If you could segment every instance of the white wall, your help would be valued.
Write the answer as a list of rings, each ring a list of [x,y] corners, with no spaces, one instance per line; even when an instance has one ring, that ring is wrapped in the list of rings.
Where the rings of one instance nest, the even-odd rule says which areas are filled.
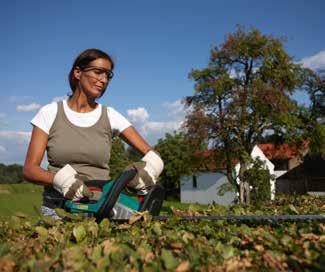
[[[192,176],[186,177],[181,178],[180,186],[181,200],[182,203],[189,203],[210,204],[214,202],[218,204],[228,205],[234,200],[235,193],[229,192],[222,196],[218,196],[218,190],[221,185],[227,182],[227,179],[225,175],[221,173],[196,173],[197,181],[197,188],[193,188]]]

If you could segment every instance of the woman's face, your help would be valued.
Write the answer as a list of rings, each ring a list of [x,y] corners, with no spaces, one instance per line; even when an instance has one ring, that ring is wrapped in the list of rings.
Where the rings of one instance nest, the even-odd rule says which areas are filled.
[[[111,77],[112,77],[111,64],[108,59],[99,58],[89,63],[86,68],[80,69],[75,69],[75,76],[79,81],[78,87],[82,91],[88,96],[95,98],[100,97],[102,93],[106,88]]]

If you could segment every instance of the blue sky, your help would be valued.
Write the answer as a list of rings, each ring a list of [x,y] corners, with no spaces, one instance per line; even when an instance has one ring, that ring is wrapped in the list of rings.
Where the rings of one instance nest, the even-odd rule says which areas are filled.
[[[290,55],[297,61],[302,61],[306,66],[317,69],[325,66],[325,25],[323,15],[325,8],[325,1],[282,0],[268,1],[222,1],[163,0],[109,1],[60,0],[54,1],[14,1],[3,1],[0,11],[0,31],[1,35],[0,54],[2,64],[0,68],[0,163],[23,163],[31,129],[30,121],[40,107],[52,101],[56,98],[65,96],[69,91],[67,76],[75,57],[86,48],[99,48],[109,53],[116,62],[115,76],[105,95],[99,102],[113,107],[129,118],[149,142],[153,144],[167,132],[176,129],[182,120],[184,113],[179,102],[182,97],[193,94],[193,82],[188,79],[188,74],[192,68],[202,68],[207,65],[209,58],[209,50],[215,45],[222,43],[227,33],[234,31],[238,23],[246,27],[256,27],[266,34],[288,37],[285,47]],[[296,99],[301,103],[309,103],[305,94],[296,94]]]

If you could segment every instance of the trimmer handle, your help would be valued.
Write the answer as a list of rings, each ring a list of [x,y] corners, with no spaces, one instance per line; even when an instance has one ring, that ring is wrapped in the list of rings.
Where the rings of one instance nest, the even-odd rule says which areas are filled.
[[[108,192],[106,193],[104,202],[103,204],[98,211],[95,216],[97,221],[99,222],[103,219],[106,218],[110,219],[113,215],[113,211],[112,210],[116,203],[121,193],[128,183],[135,177],[137,173],[137,169],[131,169],[122,173],[116,180]]]

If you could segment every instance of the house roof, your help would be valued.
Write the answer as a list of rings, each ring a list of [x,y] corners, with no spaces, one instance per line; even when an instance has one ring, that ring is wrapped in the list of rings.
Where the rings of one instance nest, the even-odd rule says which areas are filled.
[[[284,159],[289,159],[303,155],[305,155],[308,148],[308,142],[306,141],[299,145],[297,144],[274,144],[270,143],[264,144],[258,144],[258,146],[264,154],[269,160]],[[207,150],[201,151],[196,153],[196,156],[202,159],[200,166],[201,170],[206,171],[216,172],[220,170],[224,170],[226,167],[226,161],[225,154],[219,150]],[[238,158],[232,158],[232,164],[234,165],[239,162]]]
[[[196,157],[197,156],[201,158],[200,171],[218,172],[218,171],[226,169],[226,157],[224,153],[219,150],[204,150],[206,151],[201,151],[196,153]],[[238,161],[238,158],[232,158],[232,162],[234,166]]]
[[[306,141],[299,145],[295,144],[274,144],[270,143],[264,144],[258,144],[258,146],[269,160],[284,159],[291,159],[305,154],[308,148],[308,144]]]

